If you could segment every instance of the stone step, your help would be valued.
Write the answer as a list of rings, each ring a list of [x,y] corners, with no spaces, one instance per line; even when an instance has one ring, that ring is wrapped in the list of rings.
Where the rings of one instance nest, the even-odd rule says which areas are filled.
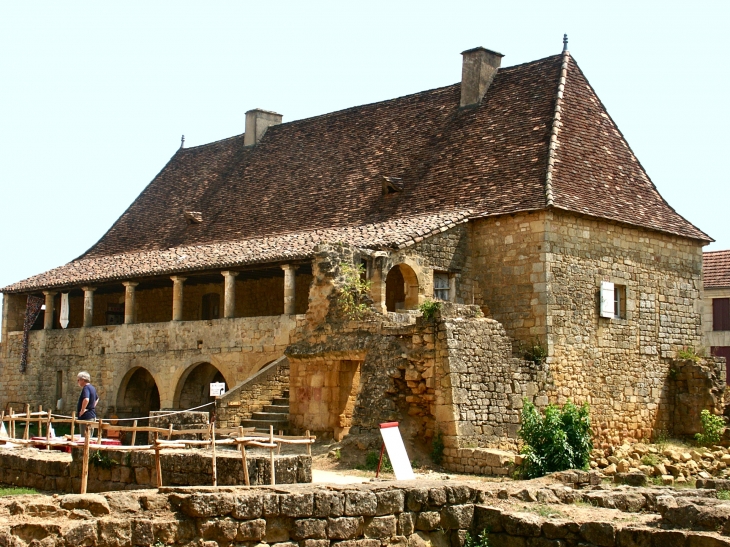
[[[288,408],[289,402],[289,398],[279,397],[281,398],[276,398],[272,399],[272,405],[281,406],[287,406]]]
[[[284,422],[288,422],[288,413],[268,412],[253,412],[251,418],[255,420],[268,421],[274,423]]]
[[[282,431],[284,435],[288,435],[289,431],[287,427],[278,427],[278,429],[275,425],[274,430],[274,434],[275,436],[279,434],[279,431]],[[267,427],[256,427],[254,431],[257,433],[262,433],[269,434],[270,432],[268,425]]]
[[[282,421],[261,420],[255,419],[246,419],[240,422],[241,427],[252,427],[256,428],[256,431],[265,432],[269,433],[269,426],[274,425],[274,431],[276,434],[280,430],[288,431],[289,423],[286,419]]]
[[[287,403],[286,405],[282,404],[281,405],[277,404],[273,404],[269,405],[265,405],[263,408],[263,412],[274,413],[289,414],[289,406]]]

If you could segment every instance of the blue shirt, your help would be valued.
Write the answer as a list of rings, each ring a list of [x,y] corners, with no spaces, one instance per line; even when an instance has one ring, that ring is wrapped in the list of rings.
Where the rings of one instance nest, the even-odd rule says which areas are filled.
[[[96,417],[95,412],[95,407],[98,400],[97,392],[92,384],[86,384],[82,389],[77,405],[77,412],[79,419],[82,419],[81,410],[83,400],[87,398],[89,399],[84,415],[87,419]]]

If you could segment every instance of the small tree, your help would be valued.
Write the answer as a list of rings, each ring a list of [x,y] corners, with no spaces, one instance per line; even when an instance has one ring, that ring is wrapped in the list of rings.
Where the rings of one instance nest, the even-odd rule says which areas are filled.
[[[528,478],[539,477],[552,472],[570,469],[587,469],[593,447],[588,404],[586,403],[579,407],[569,401],[561,408],[548,404],[543,417],[531,402],[525,400],[522,412],[522,426],[518,434],[525,443],[521,451],[524,456],[521,473]]]
[[[370,281],[364,279],[364,269],[362,265],[356,266],[346,263],[340,263],[339,268],[343,281],[338,290],[337,298],[340,308],[344,315],[350,319],[361,319],[369,307],[367,301],[371,285]]]

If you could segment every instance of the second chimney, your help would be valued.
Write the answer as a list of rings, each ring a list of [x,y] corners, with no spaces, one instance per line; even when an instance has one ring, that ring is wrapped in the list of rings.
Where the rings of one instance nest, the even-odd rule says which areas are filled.
[[[460,107],[467,107],[476,106],[480,104],[488,89],[501,64],[502,54],[480,47],[479,47],[462,52],[463,58]]]
[[[267,111],[260,109],[254,109],[246,112],[244,142],[244,146],[256,145],[262,138],[268,127],[281,124],[282,120],[282,115],[274,112]]]

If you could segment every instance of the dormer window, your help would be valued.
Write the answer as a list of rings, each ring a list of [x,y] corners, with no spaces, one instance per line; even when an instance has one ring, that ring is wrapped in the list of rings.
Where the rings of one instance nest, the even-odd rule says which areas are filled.
[[[197,224],[202,223],[203,218],[202,217],[202,212],[192,211],[185,211],[184,216],[188,224]]]
[[[386,195],[398,193],[403,191],[402,179],[398,177],[394,177],[382,176],[382,194]]]

